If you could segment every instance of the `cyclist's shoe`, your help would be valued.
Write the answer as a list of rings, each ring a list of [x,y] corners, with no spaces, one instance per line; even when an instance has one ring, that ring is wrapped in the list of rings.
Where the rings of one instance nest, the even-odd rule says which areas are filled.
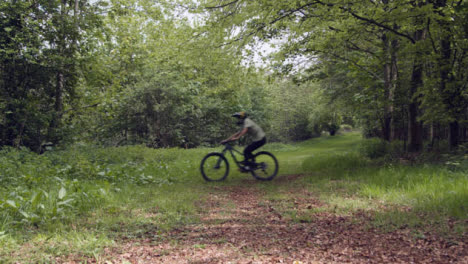
[[[250,167],[248,166],[241,166],[240,168],[239,166],[239,171],[242,173],[246,173],[250,171]]]
[[[250,160],[242,160],[244,161],[240,161],[239,163],[245,166],[249,166],[251,167],[256,163]]]

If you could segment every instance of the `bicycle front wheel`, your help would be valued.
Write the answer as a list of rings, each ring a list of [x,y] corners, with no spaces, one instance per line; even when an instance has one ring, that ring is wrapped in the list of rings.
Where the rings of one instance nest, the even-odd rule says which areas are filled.
[[[278,162],[275,156],[269,152],[263,151],[258,153],[254,157],[256,165],[252,168],[251,174],[257,179],[260,180],[268,181],[266,180],[271,180],[277,175],[279,166],[278,167]]]
[[[223,181],[227,176],[229,172],[229,164],[226,158],[220,153],[210,153],[204,157],[201,163],[200,167],[201,173],[203,177],[206,181]]]

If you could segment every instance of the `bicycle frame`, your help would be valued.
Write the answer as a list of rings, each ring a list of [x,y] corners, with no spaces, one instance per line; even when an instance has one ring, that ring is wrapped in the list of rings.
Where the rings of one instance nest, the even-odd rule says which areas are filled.
[[[236,157],[234,153],[235,152],[243,156],[243,153],[234,148],[233,146],[226,142],[225,147],[221,153],[225,156],[226,156],[226,152],[229,152],[231,155],[234,161],[239,168],[242,167],[239,164],[239,162]],[[221,158],[216,165],[216,166],[220,166]]]

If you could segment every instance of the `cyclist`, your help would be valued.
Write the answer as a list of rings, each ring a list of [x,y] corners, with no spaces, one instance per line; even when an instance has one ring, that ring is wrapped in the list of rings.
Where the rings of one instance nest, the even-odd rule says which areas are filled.
[[[248,166],[252,165],[253,161],[253,156],[252,152],[264,145],[266,143],[266,139],[265,134],[261,127],[256,124],[255,122],[248,118],[246,112],[237,112],[231,116],[238,118],[237,124],[241,126],[241,130],[233,135],[227,139],[222,141],[221,143],[225,143],[230,141],[234,141],[247,134],[253,138],[253,142],[246,147],[243,152],[244,154],[244,161],[241,162],[242,165]]]

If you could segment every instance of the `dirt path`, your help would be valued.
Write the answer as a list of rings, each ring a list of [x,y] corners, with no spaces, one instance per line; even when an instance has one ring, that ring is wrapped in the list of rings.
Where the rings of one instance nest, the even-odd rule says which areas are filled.
[[[467,244],[462,242],[451,243],[427,234],[424,239],[415,239],[406,229],[385,233],[365,227],[366,216],[357,214],[352,217],[344,217],[330,213],[318,213],[307,223],[294,222],[283,218],[275,209],[275,204],[262,198],[254,184],[247,184],[242,187],[227,187],[213,192],[210,196],[210,200],[202,207],[207,209],[202,217],[201,224],[188,226],[165,234],[162,243],[160,238],[125,241],[118,248],[108,249],[106,253],[114,263],[295,263],[350,263],[468,263]],[[311,195],[297,201],[297,207],[322,207],[321,203]]]

